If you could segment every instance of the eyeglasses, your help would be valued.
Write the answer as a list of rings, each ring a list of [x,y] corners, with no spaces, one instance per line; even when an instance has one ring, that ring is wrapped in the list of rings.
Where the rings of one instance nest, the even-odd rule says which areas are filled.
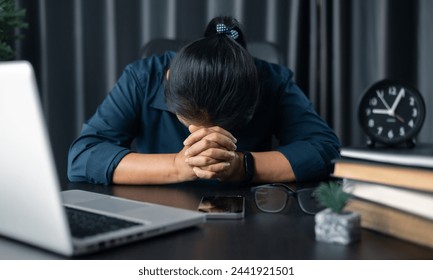
[[[250,190],[254,193],[254,198],[256,205],[261,211],[271,213],[277,213],[283,211],[285,208],[289,199],[292,197],[296,199],[299,206],[302,211],[307,214],[313,215],[324,209],[325,207],[319,203],[315,196],[315,188],[306,188],[297,190],[293,190],[288,186],[284,184],[267,184],[254,187]]]

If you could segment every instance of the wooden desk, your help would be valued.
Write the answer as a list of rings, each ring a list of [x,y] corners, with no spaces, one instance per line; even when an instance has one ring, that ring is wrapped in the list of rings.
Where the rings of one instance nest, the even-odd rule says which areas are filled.
[[[314,231],[314,217],[305,214],[300,211],[296,203],[292,203],[284,212],[276,214],[263,213],[256,207],[249,187],[233,185],[224,185],[217,183],[194,182],[189,184],[162,186],[98,186],[87,184],[69,184],[63,189],[81,189],[114,195],[122,197],[174,206],[195,210],[202,196],[212,194],[233,194],[246,196],[246,211],[244,220],[220,220],[210,221],[200,226],[145,240],[93,254],[80,257],[82,259],[189,259],[297,259],[301,260],[316,259],[433,259],[433,250],[419,246],[371,231],[363,230],[360,242],[346,246],[316,242]],[[62,257],[8,239],[0,237],[0,259],[48,259]]]

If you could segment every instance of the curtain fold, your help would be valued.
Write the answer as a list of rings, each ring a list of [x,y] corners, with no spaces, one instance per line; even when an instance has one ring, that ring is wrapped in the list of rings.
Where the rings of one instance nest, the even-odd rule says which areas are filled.
[[[176,38],[190,40],[201,36],[208,21],[217,15],[232,15],[243,23],[249,41],[266,41],[276,44],[282,52],[287,66],[294,71],[296,81],[310,99],[317,110],[335,130],[345,146],[363,144],[365,138],[357,122],[357,103],[364,89],[382,78],[391,78],[409,82],[419,89],[427,103],[427,114],[425,124],[418,141],[433,142],[433,115],[429,110],[433,101],[433,84],[431,76],[433,72],[433,18],[433,1],[427,0],[196,0],[61,0],[16,0],[19,6],[27,9],[28,30],[22,31],[26,38],[19,43],[17,58],[29,60],[35,68],[58,167],[61,174],[66,174],[66,159],[69,146],[79,132],[82,122],[91,116],[127,64],[139,58],[140,48],[153,38]]]

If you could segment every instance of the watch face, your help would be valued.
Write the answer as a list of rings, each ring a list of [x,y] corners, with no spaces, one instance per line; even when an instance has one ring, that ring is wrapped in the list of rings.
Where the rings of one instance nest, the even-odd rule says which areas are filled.
[[[424,121],[425,113],[425,105],[421,94],[415,89],[403,83],[385,80],[375,84],[366,91],[362,97],[359,107],[358,115],[361,126],[367,135],[372,141],[392,145],[399,144],[414,138],[421,128]]]

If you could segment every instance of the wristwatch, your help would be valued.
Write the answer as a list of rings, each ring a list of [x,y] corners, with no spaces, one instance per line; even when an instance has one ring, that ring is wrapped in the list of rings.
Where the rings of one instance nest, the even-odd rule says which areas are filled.
[[[255,172],[255,168],[254,159],[251,153],[252,152],[243,152],[244,172],[244,178],[243,182],[246,183],[247,183],[251,182],[254,176]]]

